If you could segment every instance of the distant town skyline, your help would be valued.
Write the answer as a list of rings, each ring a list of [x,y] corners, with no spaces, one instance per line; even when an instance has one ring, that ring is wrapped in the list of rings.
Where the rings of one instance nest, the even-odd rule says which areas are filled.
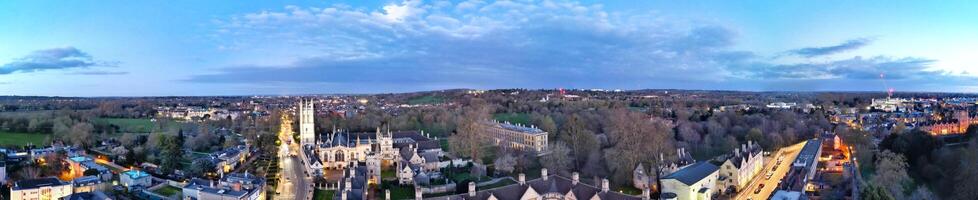
[[[919,2],[857,1],[784,2],[780,1],[725,2],[721,1],[388,1],[259,1],[231,2],[167,1],[119,2],[0,1],[0,95],[79,96],[149,96],[272,95],[407,92],[463,88],[478,89],[513,88],[549,89],[556,88],[741,90],[746,91],[894,91],[978,92],[978,59],[973,50],[978,44],[978,1]]]

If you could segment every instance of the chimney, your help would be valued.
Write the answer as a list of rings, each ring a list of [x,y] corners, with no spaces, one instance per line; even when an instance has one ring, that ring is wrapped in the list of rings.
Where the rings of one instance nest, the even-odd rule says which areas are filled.
[[[213,180],[210,180],[209,184],[211,188],[215,188],[215,184]]]
[[[339,199],[343,200],[346,200],[347,198],[347,191],[345,190],[341,192],[341,198]]]
[[[573,172],[572,175],[572,185],[577,185],[578,182],[579,184],[579,173],[577,172]]]
[[[352,187],[351,178],[347,178],[345,182],[344,189],[344,191],[348,191],[352,190]]]
[[[544,181],[548,180],[548,170],[546,168],[542,168],[541,171],[541,177]]]
[[[649,200],[651,199],[651,195],[650,190],[648,187],[645,187],[642,192],[642,199],[645,200]]]
[[[525,175],[524,173],[520,173],[518,176],[518,181],[519,185],[525,185],[526,181],[525,179],[526,179]]]
[[[237,182],[232,185],[232,190],[235,191],[241,191],[241,187],[242,187],[240,182]]]
[[[741,150],[742,149],[745,153],[749,150],[747,148],[749,147],[745,144],[742,144]]]
[[[601,186],[602,193],[603,192],[607,192],[611,189],[609,187],[609,183],[608,179],[604,178],[606,179],[602,179]]]
[[[418,200],[422,200],[422,191],[420,187],[419,186],[415,186],[415,199]]]
[[[386,191],[385,189],[385,200],[391,200],[390,192],[388,188]]]
[[[468,189],[468,195],[471,197],[475,197],[476,195],[476,186],[475,182],[469,182]]]

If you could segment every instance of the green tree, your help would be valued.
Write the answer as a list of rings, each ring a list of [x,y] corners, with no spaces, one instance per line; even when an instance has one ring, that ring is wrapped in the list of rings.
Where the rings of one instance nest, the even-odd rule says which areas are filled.
[[[172,173],[176,170],[180,168],[183,157],[183,146],[185,138],[181,129],[176,136],[165,136],[162,141],[161,162],[161,169],[165,173]]]
[[[861,199],[868,200],[895,200],[887,191],[887,190],[875,185],[867,185],[867,187],[865,187],[860,191],[860,195]]]

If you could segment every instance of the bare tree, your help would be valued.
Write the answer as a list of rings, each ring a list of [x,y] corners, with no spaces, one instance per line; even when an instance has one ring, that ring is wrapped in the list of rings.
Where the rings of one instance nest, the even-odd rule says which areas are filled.
[[[614,110],[609,118],[608,136],[611,148],[605,151],[605,159],[607,162],[608,168],[617,182],[624,183],[631,179],[631,171],[640,163],[648,163],[652,166],[658,166],[660,160],[672,160],[674,156],[673,127],[672,123],[664,119],[658,118],[650,118],[643,114],[623,109]]]
[[[876,174],[870,181],[872,184],[880,186],[891,194],[895,199],[900,200],[906,199],[905,190],[904,186],[910,184],[912,181],[907,172],[908,165],[903,156],[886,150],[881,153],[876,163],[877,169]]]
[[[572,164],[574,163],[573,157],[570,156],[571,149],[564,143],[559,141],[550,146],[550,152],[542,157],[540,161],[543,166],[549,170],[559,174],[568,174]]]
[[[482,102],[472,102],[463,112],[459,119],[458,126],[455,134],[449,137],[449,150],[457,156],[467,156],[477,163],[481,163],[481,157],[488,144],[487,140],[481,136],[481,132],[484,127],[483,127],[482,123],[489,119],[489,112],[487,107]]]

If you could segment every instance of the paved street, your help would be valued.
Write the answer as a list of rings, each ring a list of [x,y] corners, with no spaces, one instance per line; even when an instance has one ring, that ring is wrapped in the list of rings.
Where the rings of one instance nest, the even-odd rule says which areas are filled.
[[[762,171],[753,178],[750,183],[745,189],[741,190],[735,198],[737,200],[744,200],[748,199],[757,200],[767,199],[772,195],[781,179],[787,174],[793,161],[807,141],[806,141],[780,149],[777,153],[773,153],[770,159],[766,160]],[[777,168],[770,179],[766,179],[766,174],[770,172],[773,167],[777,164],[777,158],[783,155],[784,156],[781,164],[777,165]],[[760,184],[764,184],[764,186],[759,193],[755,194],[754,192]]]

